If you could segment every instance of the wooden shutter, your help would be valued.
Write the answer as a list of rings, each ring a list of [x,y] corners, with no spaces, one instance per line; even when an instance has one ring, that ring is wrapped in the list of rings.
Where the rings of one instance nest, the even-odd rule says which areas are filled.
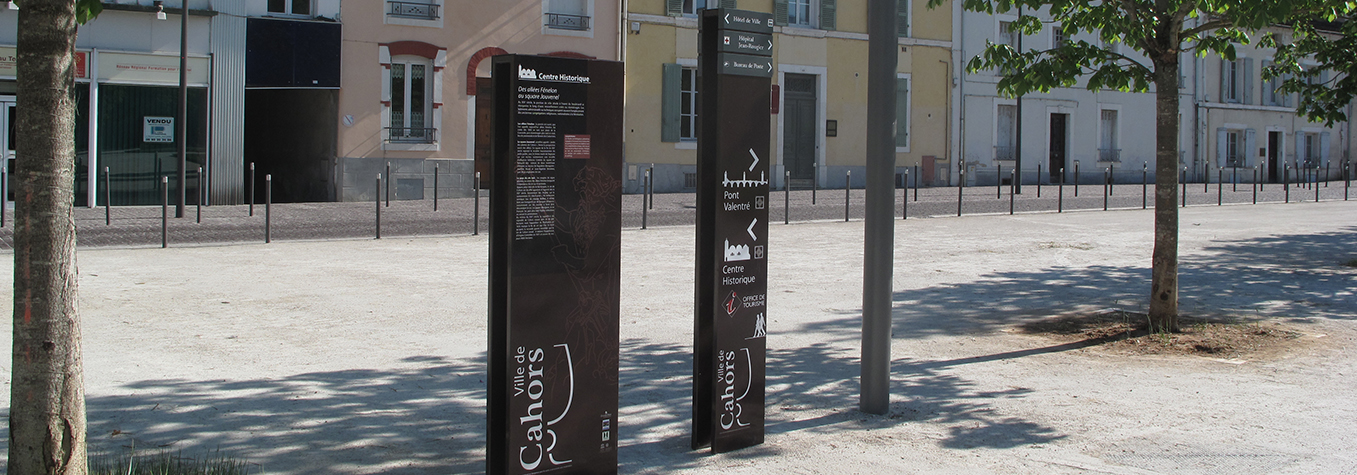
[[[1298,168],[1300,167],[1306,157],[1305,132],[1296,132],[1295,158],[1294,161]]]
[[[1228,131],[1224,128],[1218,128],[1217,131],[1216,153],[1217,167],[1223,166],[1224,163],[1226,163],[1228,147]]]
[[[1323,163],[1329,160],[1330,142],[1330,132],[1321,132],[1319,135],[1319,147],[1320,147],[1318,159],[1315,163],[1315,166],[1322,166]]]
[[[737,0],[720,0],[720,8],[726,8],[733,9],[737,8]]]
[[[1245,130],[1245,147],[1238,166],[1245,167],[1249,166],[1250,160],[1256,149],[1257,134],[1255,129],[1250,128]]]
[[[896,126],[895,147],[906,147],[909,145],[908,136],[909,127],[908,120],[909,78],[897,78],[896,103]]]
[[[773,7],[774,25],[784,26],[788,24],[788,0],[774,0]]]
[[[819,17],[820,28],[824,30],[836,30],[836,6],[837,0],[820,0],[820,19]]]
[[[1252,92],[1253,92],[1253,58],[1245,58],[1241,60],[1241,69],[1239,77],[1241,82],[1242,94],[1242,103],[1247,104],[1253,104]]]
[[[909,24],[910,0],[897,0],[897,37],[909,37]]]
[[[683,4],[683,0],[666,0],[666,14],[670,16],[681,16],[683,13],[682,8]]]
[[[665,63],[663,67],[661,117],[661,142],[679,142],[681,138],[681,84],[682,66],[675,63]]]

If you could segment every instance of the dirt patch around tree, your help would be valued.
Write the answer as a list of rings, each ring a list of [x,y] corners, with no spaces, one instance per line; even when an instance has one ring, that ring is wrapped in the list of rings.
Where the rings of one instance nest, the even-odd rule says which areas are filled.
[[[1188,316],[1179,316],[1180,332],[1165,334],[1153,334],[1148,331],[1148,314],[1117,309],[1107,309],[1094,312],[1060,315],[1021,325],[1017,329],[1018,333],[1041,336],[1067,343],[1074,343],[1116,354],[1143,355],[1181,355],[1228,359],[1272,359],[1318,343],[1318,339],[1308,335],[1296,328],[1275,320],[1257,320],[1251,321],[1201,318]]]

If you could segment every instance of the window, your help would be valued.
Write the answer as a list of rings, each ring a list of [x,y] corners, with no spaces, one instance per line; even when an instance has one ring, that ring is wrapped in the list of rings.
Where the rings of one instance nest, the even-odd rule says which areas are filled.
[[[311,15],[312,11],[311,4],[312,0],[268,0],[268,6],[267,11],[270,13],[290,15]]]
[[[1296,154],[1297,168],[1312,168],[1321,166],[1328,155],[1330,143],[1330,132],[1297,132]]]
[[[774,23],[777,25],[832,30],[836,29],[836,18],[837,0],[774,0],[773,9]]]
[[[396,18],[418,20],[436,20],[440,18],[440,6],[436,0],[409,0],[405,1],[389,0],[387,3],[387,16],[391,18]]]
[[[997,105],[996,122],[995,160],[1015,160],[1015,155],[1017,109],[1015,105],[1005,105]]]
[[[1114,54],[1119,54],[1119,43],[1105,39],[1101,39],[1100,42],[1102,49]]]
[[[1052,49],[1057,49],[1063,46],[1066,42],[1067,38],[1065,34],[1060,26],[1052,27]]]
[[[811,0],[788,0],[788,25],[811,27]]]
[[[698,109],[697,96],[697,84],[696,69],[686,67],[681,70],[680,93],[680,141],[697,141],[697,113]]]
[[[1239,131],[1228,131],[1226,135],[1226,146],[1224,167],[1229,168],[1240,167],[1243,162],[1239,133]]]
[[[1230,125],[1229,128],[1222,127],[1217,130],[1216,166],[1226,168],[1247,168],[1249,164],[1249,151],[1255,150],[1257,138],[1255,129],[1244,129],[1242,125]]]
[[[588,0],[546,0],[544,19],[546,28],[558,30],[587,31],[591,30],[590,19],[590,5]]]
[[[1103,109],[1100,114],[1100,139],[1099,162],[1120,162],[1120,152],[1118,138],[1119,133],[1118,114],[1119,111],[1114,109]]]
[[[1283,76],[1277,76],[1267,80],[1263,84],[1263,105],[1288,107],[1292,104],[1289,95],[1278,90],[1290,76],[1286,75]],[[1264,63],[1264,67],[1270,67],[1271,63]]]
[[[906,75],[901,75],[897,77],[896,106],[896,129],[895,144],[898,153],[908,151],[909,143],[909,84],[910,78]]]
[[[1251,79],[1252,75],[1252,58],[1238,58],[1234,61],[1222,60],[1220,87],[1220,102],[1248,104],[1252,103]]]
[[[426,144],[435,142],[435,130],[429,120],[430,108],[429,93],[431,81],[427,80],[431,72],[431,66],[425,62],[398,59],[392,62],[390,70],[390,99],[388,141],[392,143],[417,143]]]
[[[1005,21],[1001,21],[999,28],[999,44],[1007,45],[1013,48],[1018,48],[1018,36],[1019,32],[1014,27],[1014,22]]]

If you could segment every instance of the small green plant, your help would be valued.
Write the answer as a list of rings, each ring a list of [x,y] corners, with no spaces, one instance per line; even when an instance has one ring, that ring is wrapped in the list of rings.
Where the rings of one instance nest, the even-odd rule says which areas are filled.
[[[138,454],[135,449],[131,449],[126,453],[113,456],[102,454],[91,457],[89,474],[94,475],[246,475],[250,473],[248,463],[225,455],[218,451],[205,454],[201,457],[186,457],[179,453],[172,453],[161,451],[154,454]]]

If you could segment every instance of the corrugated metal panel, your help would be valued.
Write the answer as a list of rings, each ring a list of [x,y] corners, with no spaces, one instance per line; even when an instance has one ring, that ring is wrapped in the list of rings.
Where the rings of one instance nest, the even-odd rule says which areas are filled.
[[[239,204],[245,201],[244,125],[246,30],[245,3],[238,0],[214,1],[213,9],[225,14],[213,16],[212,23],[211,54],[213,58],[212,79],[212,105],[210,193],[211,197],[209,204]]]

